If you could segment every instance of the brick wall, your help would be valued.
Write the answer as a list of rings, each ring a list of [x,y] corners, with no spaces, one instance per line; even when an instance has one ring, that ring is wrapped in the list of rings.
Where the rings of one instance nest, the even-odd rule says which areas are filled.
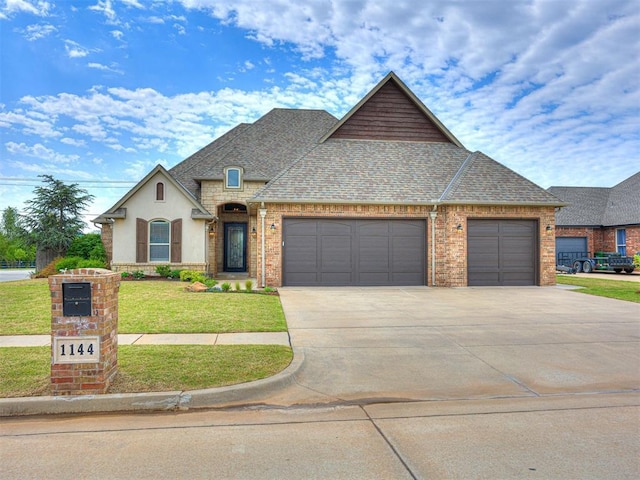
[[[107,260],[107,266],[110,266],[111,262],[113,258],[113,232],[111,224],[101,224],[101,240],[106,252]]]
[[[458,287],[467,285],[466,254],[466,218],[495,218],[536,219],[539,223],[539,250],[538,255],[540,260],[539,285],[555,285],[555,239],[552,231],[546,231],[546,225],[554,226],[554,207],[470,206],[440,206],[436,220],[436,286]],[[361,218],[419,218],[427,220],[426,247],[427,285],[432,285],[431,233],[430,206],[412,205],[380,205],[272,204],[268,204],[265,226],[266,285],[271,286],[281,286],[282,282],[282,218],[287,217],[338,217]],[[259,221],[257,228],[257,275],[260,279],[262,265],[259,243],[261,236]],[[463,228],[462,232],[457,229],[459,223]],[[270,229],[271,224],[275,225],[275,230]]]
[[[105,393],[117,372],[117,356],[118,294],[120,283],[120,275],[104,269],[77,269],[65,274],[49,276],[49,285],[51,300],[51,320],[52,350],[55,337],[98,336],[99,340],[100,355],[98,363],[55,364],[51,361],[51,391],[53,395],[77,395]],[[63,299],[62,284],[76,282],[91,282],[91,317],[75,317],[63,316]]]
[[[587,237],[588,248],[588,252],[592,255],[599,251],[610,252],[617,252],[616,233],[617,227],[596,228],[590,227],[558,227],[556,234],[559,237]],[[626,230],[626,245],[627,255],[631,256],[640,250],[640,226],[628,226],[623,228]]]

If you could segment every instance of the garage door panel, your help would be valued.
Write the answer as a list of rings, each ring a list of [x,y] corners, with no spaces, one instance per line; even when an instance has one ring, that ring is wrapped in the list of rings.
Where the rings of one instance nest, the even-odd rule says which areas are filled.
[[[288,285],[425,285],[426,222],[422,220],[316,219],[285,219],[283,223],[284,228],[283,271],[283,284]],[[304,261],[302,257],[315,253],[316,262]],[[290,223],[296,226],[296,240],[292,242]],[[306,241],[318,248],[302,244]],[[315,241],[310,241],[310,236],[314,237]],[[315,274],[311,270],[315,265]]]
[[[588,253],[588,240],[586,236],[581,237],[556,237],[556,263],[559,265],[572,265],[575,259],[589,256]]]
[[[537,281],[537,220],[507,220],[469,219],[467,225],[467,261],[468,285],[475,286],[510,285],[516,286],[525,285],[535,285]]]

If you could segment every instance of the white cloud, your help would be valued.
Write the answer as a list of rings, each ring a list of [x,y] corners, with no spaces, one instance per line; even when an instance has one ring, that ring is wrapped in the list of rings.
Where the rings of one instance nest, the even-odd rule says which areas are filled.
[[[29,13],[38,16],[45,17],[49,15],[49,10],[51,9],[51,5],[49,2],[40,0],[36,1],[18,0],[6,0],[4,6],[1,7],[1,11],[5,18],[7,18],[13,14],[20,13]]]
[[[86,56],[95,51],[82,46],[76,42],[71,40],[65,40],[65,50],[69,58],[81,58]]]
[[[124,73],[122,70],[118,69],[116,64],[112,64],[112,66],[107,66],[99,63],[93,62],[91,62],[86,65],[90,68],[99,70],[112,73],[123,75]]]
[[[86,145],[86,143],[84,140],[73,138],[65,137],[59,140],[61,141],[59,142],[69,145],[77,147],[81,147]]]
[[[15,155],[23,155],[64,164],[70,163],[78,159],[79,155],[65,155],[48,148],[39,143],[31,146],[22,143],[8,142],[5,144],[6,150]]]
[[[35,24],[31,25],[28,25],[24,31],[24,37],[29,41],[33,41],[38,40],[45,37],[49,35],[57,30],[55,26],[48,24]]]
[[[104,15],[109,23],[114,23],[116,20],[116,13],[112,5],[111,0],[98,0],[97,4],[88,7],[89,10],[101,13]]]
[[[122,40],[124,34],[122,31],[118,30],[113,30],[110,32],[113,37],[118,40]]]

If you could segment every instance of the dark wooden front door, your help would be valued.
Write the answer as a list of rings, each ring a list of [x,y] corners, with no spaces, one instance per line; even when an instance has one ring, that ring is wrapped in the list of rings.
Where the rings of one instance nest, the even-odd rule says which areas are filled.
[[[224,228],[224,271],[229,272],[246,272],[246,257],[247,223],[225,223]]]

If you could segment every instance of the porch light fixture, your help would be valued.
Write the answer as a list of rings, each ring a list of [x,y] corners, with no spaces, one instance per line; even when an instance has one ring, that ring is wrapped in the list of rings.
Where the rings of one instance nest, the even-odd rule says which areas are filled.
[[[462,232],[463,230],[463,226],[460,224],[458,224],[456,228],[458,232]]]
[[[547,225],[546,227],[546,231],[548,232],[552,230],[552,226],[551,225]]]
[[[276,230],[276,226],[275,223],[272,223],[270,227],[271,230]]]
[[[252,233],[251,231],[252,234],[256,234],[256,229],[254,226],[252,229]]]

